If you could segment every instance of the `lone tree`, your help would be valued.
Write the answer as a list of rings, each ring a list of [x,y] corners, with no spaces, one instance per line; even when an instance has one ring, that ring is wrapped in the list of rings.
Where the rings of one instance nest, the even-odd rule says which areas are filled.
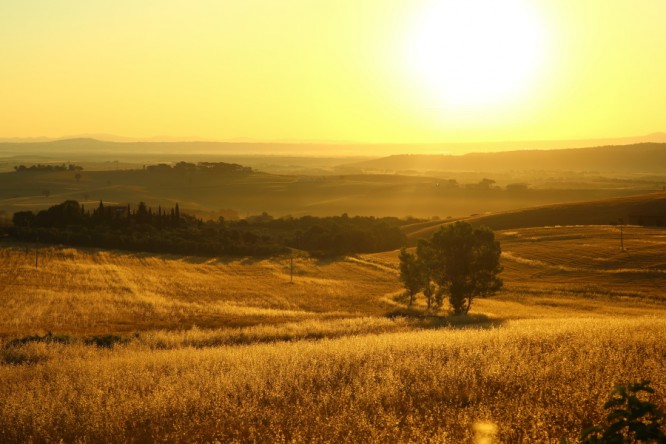
[[[501,254],[500,243],[495,240],[494,233],[487,227],[475,228],[465,222],[458,222],[441,227],[429,240],[420,240],[415,261],[422,264],[421,276],[423,285],[419,288],[428,291],[427,297],[430,309],[432,297],[431,280],[438,286],[434,294],[434,306],[441,306],[443,296],[448,293],[450,305],[456,315],[465,314],[469,312],[474,298],[490,295],[502,287],[502,281],[498,276],[502,269],[499,260]],[[401,271],[407,259],[401,254]]]

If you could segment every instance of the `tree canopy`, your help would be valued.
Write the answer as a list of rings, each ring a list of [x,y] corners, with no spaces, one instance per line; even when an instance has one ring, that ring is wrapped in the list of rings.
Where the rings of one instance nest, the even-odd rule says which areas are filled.
[[[475,297],[482,297],[494,293],[502,287],[502,281],[499,277],[502,268],[499,262],[501,251],[499,241],[495,240],[493,231],[486,227],[476,228],[465,222],[457,222],[441,227],[429,240],[421,240],[418,245],[415,257],[407,253],[401,254],[401,278],[408,292],[423,291],[428,301],[428,308],[441,306],[445,294],[449,295],[449,303],[455,314],[467,314]],[[431,299],[431,280],[436,286],[433,302]],[[420,281],[421,285],[417,288],[414,283]]]
[[[36,213],[29,211],[15,212],[9,234],[19,240],[60,243],[64,244],[145,251],[205,255],[246,255],[255,256],[281,254],[292,248],[306,251],[315,256],[322,257],[392,250],[404,244],[405,237],[399,227],[409,221],[389,217],[381,218],[342,215],[326,217],[275,218],[266,213],[236,221],[223,219],[204,221],[180,211],[178,204],[169,209],[159,206],[155,209],[142,202],[133,207],[129,205],[112,205],[100,201],[98,205],[85,208],[78,201],[69,200]]]

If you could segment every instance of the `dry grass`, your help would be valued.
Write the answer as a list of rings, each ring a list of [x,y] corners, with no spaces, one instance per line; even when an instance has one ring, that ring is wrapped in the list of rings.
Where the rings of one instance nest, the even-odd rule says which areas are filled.
[[[192,257],[173,257],[55,248],[39,248],[39,269],[34,266],[34,251],[17,248],[2,248],[0,252],[0,293],[3,309],[0,313],[0,336],[32,334],[42,332],[89,334],[119,333],[150,329],[184,329],[194,325],[210,328],[291,322],[309,319],[324,319],[373,315],[381,315],[391,303],[383,302],[387,295],[396,291],[397,278],[387,279],[384,271],[368,266],[360,266],[350,260],[324,263],[302,258],[295,259],[295,281],[290,284],[289,259],[223,261]]]
[[[551,227],[524,229],[499,234],[503,252],[504,278],[510,289],[531,289],[547,286],[550,292],[556,289],[571,289],[593,293],[666,301],[666,230],[657,228],[625,227],[623,233],[625,250],[620,249],[620,232],[617,226],[576,226],[572,227]]]
[[[572,436],[587,422],[600,420],[603,399],[616,382],[650,378],[659,394],[666,393],[666,320],[653,318],[621,319],[592,319],[515,320],[502,327],[488,330],[434,330],[277,344],[156,351],[132,345],[109,351],[79,345],[38,347],[29,352],[43,354],[41,364],[0,367],[1,388],[0,405],[0,429],[3,441],[152,442],[156,441],[189,442],[277,442],[470,442],[475,421],[498,423],[501,442],[555,442],[562,435]]]
[[[557,442],[560,436],[575,437],[584,425],[603,417],[603,402],[614,384],[648,378],[657,392],[652,400],[666,408],[666,296],[663,289],[666,231],[639,229],[626,235],[627,252],[620,251],[613,227],[557,227],[498,233],[503,245],[506,290],[496,297],[475,301],[469,320],[445,318],[389,318],[384,315],[399,308],[396,251],[326,262],[297,258],[294,283],[289,283],[288,260],[216,260],[54,248],[40,249],[40,268],[34,268],[34,252],[16,246],[0,249],[0,442],[409,442],[472,442],[476,423],[494,424],[499,442]],[[94,346],[93,335],[111,335],[112,348]]]

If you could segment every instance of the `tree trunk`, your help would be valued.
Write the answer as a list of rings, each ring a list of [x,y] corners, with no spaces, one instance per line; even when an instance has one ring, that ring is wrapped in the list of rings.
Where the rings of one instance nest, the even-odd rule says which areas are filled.
[[[449,300],[450,304],[454,311],[454,315],[462,315],[465,310],[465,299],[463,295],[453,287],[450,291],[450,295]]]
[[[467,315],[471,307],[472,303],[472,300],[474,298],[470,295],[467,300],[467,303],[465,309],[465,315]]]

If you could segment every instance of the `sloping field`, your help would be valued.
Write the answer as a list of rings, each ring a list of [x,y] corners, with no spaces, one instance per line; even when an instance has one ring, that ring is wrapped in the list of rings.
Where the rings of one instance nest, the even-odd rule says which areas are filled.
[[[484,225],[496,230],[561,225],[603,225],[620,223],[629,224],[641,224],[666,226],[666,193],[661,192],[633,196],[535,207],[485,215],[481,215],[465,218],[467,222],[476,225]],[[427,223],[422,226],[405,227],[405,231],[411,239],[416,239],[429,236],[447,221],[440,223]]]
[[[38,268],[33,245],[2,245],[0,255],[0,442],[473,442],[477,423],[499,442],[558,442],[561,436],[577,437],[584,425],[601,421],[605,399],[615,384],[650,379],[656,392],[651,401],[666,407],[666,230],[627,227],[624,238],[626,251],[620,250],[617,227],[585,227],[519,229],[497,233],[503,248],[505,290],[494,298],[475,301],[468,320],[448,317],[398,318],[385,316],[400,307],[397,251],[324,262],[296,257],[292,284],[289,259],[227,260],[48,247],[38,248]]]
[[[558,306],[564,309],[569,316],[574,315],[576,305],[580,305],[581,311],[589,314],[597,310],[607,313],[630,310],[643,306],[652,307],[653,302],[660,304],[666,301],[666,229],[633,226],[623,227],[621,234],[618,226],[556,226],[497,231],[497,238],[501,243],[503,252],[502,256],[504,291],[494,298],[476,301],[476,309],[481,311],[492,306],[496,310],[506,301],[517,300],[527,304],[528,309],[519,313],[518,317],[540,316],[545,306],[531,312],[542,296],[550,299],[545,304],[551,309]],[[363,261],[397,269],[398,263],[396,251],[363,256]],[[516,317],[515,307],[496,313],[500,317]],[[594,300],[614,301],[618,304],[594,304]]]
[[[613,309],[628,309],[633,303],[666,302],[666,229],[631,226],[622,228],[622,250],[620,228],[616,226],[591,226],[556,226],[497,231],[495,236],[501,242],[504,289],[496,298],[475,302],[477,310],[497,305],[497,301],[519,300],[532,306],[540,297],[554,298],[547,306],[566,306],[564,301],[571,297],[575,298],[574,304],[586,305],[597,298],[615,300],[619,303],[613,305]],[[397,267],[398,263],[395,251],[365,256],[367,260]],[[596,308],[605,311],[603,304]],[[522,311],[520,317],[530,315]]]
[[[399,307],[395,299],[401,292],[396,251],[327,261],[298,257],[294,258],[293,281],[290,277],[290,259],[286,257],[257,260],[167,256],[55,247],[10,246],[0,249],[0,294],[4,308],[0,313],[0,335],[5,336],[53,332],[73,334],[125,333],[152,329],[215,328],[382,315]],[[475,303],[475,311],[483,312],[489,303],[493,308],[493,316],[502,317],[508,314],[498,309],[496,301],[525,295],[530,306],[536,297],[557,295],[565,298],[626,297],[630,300],[620,306],[666,300],[666,230],[626,226],[623,231],[624,251],[620,247],[620,229],[612,226],[574,226],[521,229],[498,232],[502,247],[503,278],[506,290],[495,298]]]
[[[0,335],[19,335],[50,331],[64,333],[84,333],[95,334],[137,331],[155,328],[178,329],[193,327],[234,327],[297,321],[383,314],[390,305],[390,296],[398,290],[396,273],[361,264],[355,259],[325,262],[302,258],[294,259],[294,282],[290,284],[290,261],[288,257],[263,260],[223,260],[194,257],[163,256],[40,246],[36,248],[0,248],[0,286],[3,308],[0,312]],[[35,267],[35,253],[39,264]]]

